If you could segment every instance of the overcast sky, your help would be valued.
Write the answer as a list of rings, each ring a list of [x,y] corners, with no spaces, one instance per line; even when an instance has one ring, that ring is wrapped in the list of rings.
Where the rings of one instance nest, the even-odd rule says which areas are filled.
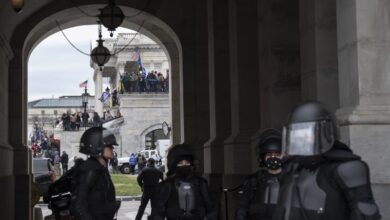
[[[30,57],[28,67],[28,101],[37,100],[35,99],[58,97],[64,95],[79,95],[85,91],[81,88],[79,88],[79,84],[88,79],[88,89],[90,94],[94,95],[93,73],[93,69],[89,66],[90,62],[90,57],[80,53],[73,48],[65,39],[61,32],[57,32],[44,40],[34,49]],[[97,25],[90,25],[88,26],[80,26],[68,29],[64,31],[71,42],[84,52],[89,53],[90,49],[90,41],[95,42],[98,36],[97,29]],[[128,29],[120,28],[114,33],[127,33],[132,31]],[[103,38],[109,38],[109,33],[103,29]],[[103,81],[104,85],[109,82]]]

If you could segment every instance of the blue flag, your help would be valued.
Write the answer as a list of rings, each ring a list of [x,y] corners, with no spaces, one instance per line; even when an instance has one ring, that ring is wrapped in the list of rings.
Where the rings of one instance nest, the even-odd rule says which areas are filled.
[[[105,93],[104,91],[99,99],[102,103],[105,103],[111,95],[109,92],[105,91]]]

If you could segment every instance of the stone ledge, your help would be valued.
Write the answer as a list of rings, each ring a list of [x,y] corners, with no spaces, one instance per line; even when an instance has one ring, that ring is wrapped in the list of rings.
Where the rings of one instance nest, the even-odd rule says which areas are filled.
[[[354,106],[350,107],[342,108],[336,111],[336,115],[338,119],[340,126],[355,125],[390,125],[390,106],[364,105],[360,105],[358,106]]]
[[[135,93],[127,94],[119,94],[119,98],[164,98],[169,97],[169,93],[141,93],[133,92]]]

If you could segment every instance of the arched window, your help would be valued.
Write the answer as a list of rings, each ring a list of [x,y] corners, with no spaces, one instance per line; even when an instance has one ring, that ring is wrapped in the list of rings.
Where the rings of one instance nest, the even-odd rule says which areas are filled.
[[[156,147],[155,143],[156,143],[157,140],[165,139],[169,139],[169,137],[164,135],[163,130],[161,129],[158,129],[154,130],[145,135],[145,149],[148,150],[155,149]]]

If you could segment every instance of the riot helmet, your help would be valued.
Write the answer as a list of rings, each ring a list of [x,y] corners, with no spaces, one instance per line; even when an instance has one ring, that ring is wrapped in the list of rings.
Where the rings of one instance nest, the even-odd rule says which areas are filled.
[[[109,146],[113,147],[114,145],[118,145],[116,141],[116,139],[113,133],[106,129],[101,127],[93,127],[85,131],[81,138],[79,152],[85,154],[93,156],[97,156],[101,154],[102,153],[105,146]]]
[[[265,160],[265,155],[269,153],[281,153],[282,151],[282,136],[281,132],[275,129],[270,128],[263,131],[260,135],[257,142],[256,143],[256,149],[257,159],[261,167],[265,167],[269,169],[279,169],[282,165],[281,159],[277,157],[272,157]]]
[[[293,111],[286,126],[284,126],[283,133],[283,152],[289,155],[308,156],[320,155],[330,150],[335,142],[339,137],[337,122],[335,115],[326,108],[324,104],[317,101],[306,101],[296,107]]]

